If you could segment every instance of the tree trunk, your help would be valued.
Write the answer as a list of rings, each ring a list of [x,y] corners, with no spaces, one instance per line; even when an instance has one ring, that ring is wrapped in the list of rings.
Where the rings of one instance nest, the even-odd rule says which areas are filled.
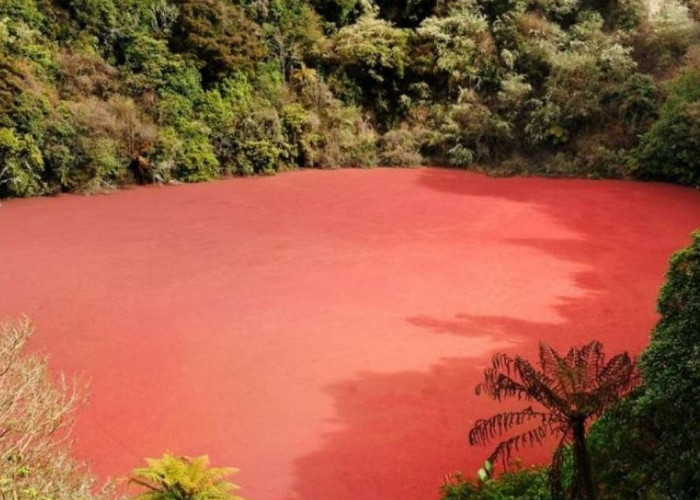
[[[573,426],[573,450],[574,466],[573,477],[572,499],[577,500],[595,500],[596,494],[586,443],[585,434],[585,421],[582,419],[576,421]]]

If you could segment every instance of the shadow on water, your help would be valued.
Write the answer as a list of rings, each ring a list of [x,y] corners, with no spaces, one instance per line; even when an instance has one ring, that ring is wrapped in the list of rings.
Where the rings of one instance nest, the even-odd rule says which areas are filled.
[[[575,297],[557,297],[553,306],[560,320],[544,322],[529,321],[507,316],[478,316],[457,312],[453,317],[434,317],[419,313],[407,319],[407,331],[416,328],[439,335],[473,336],[486,334],[496,340],[509,339],[514,347],[509,350],[531,358],[541,340],[563,349],[595,339],[602,340],[609,355],[625,349],[635,353],[642,349],[655,320],[654,303],[670,254],[683,243],[700,218],[700,199],[692,190],[658,184],[643,185],[623,182],[532,179],[491,179],[451,170],[426,170],[418,180],[423,187],[451,195],[499,198],[533,205],[575,238],[517,238],[505,242],[538,250],[553,258],[581,264],[584,270],[568,278],[581,294]],[[470,448],[466,442],[466,435],[476,418],[507,409],[483,397],[477,398],[472,391],[490,360],[461,357],[457,352],[453,358],[439,360],[426,371],[409,371],[389,374],[365,373],[325,388],[335,405],[335,430],[324,434],[322,448],[297,460],[294,490],[303,500],[375,498],[380,499],[435,499],[444,474],[461,469],[471,477],[488,453],[488,449]],[[529,462],[547,461],[550,450],[542,448],[522,453]],[[697,213],[688,213],[689,198],[699,207]]]

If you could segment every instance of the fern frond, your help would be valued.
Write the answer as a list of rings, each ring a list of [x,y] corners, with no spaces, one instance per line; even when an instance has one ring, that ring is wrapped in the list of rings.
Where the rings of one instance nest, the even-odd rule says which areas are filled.
[[[482,419],[477,421],[469,434],[468,440],[471,445],[479,445],[486,444],[496,436],[500,436],[506,433],[514,427],[535,420],[539,420],[541,424],[553,423],[554,417],[548,413],[534,411],[531,406],[520,411],[500,413],[492,416],[487,419]]]

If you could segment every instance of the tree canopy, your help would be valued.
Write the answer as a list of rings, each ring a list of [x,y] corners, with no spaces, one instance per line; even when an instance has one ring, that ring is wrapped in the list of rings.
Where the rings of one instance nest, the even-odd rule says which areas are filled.
[[[224,175],[266,174],[297,167],[445,164],[503,174],[520,172],[597,177],[637,177],[697,185],[696,99],[691,91],[682,91],[700,67],[700,30],[684,8],[669,1],[652,17],[641,0],[613,2],[551,0],[375,2],[371,0],[77,0],[6,0],[0,4],[0,197],[41,195],[64,191],[91,192],[137,182],[201,181]]]

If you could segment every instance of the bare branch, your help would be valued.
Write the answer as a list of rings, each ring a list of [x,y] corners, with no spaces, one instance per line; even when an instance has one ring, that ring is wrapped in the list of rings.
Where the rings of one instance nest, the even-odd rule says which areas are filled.
[[[71,459],[69,454],[70,444],[69,439],[73,410],[83,401],[83,393],[75,381],[69,382],[62,378],[55,384],[48,371],[45,359],[33,354],[25,354],[21,351],[34,330],[30,322],[25,318],[16,321],[0,322],[0,477],[7,479],[9,483],[0,484],[0,498],[14,498],[23,491],[37,491],[37,497],[65,500],[77,498],[88,500],[98,498],[91,491],[94,481],[81,465]]]

